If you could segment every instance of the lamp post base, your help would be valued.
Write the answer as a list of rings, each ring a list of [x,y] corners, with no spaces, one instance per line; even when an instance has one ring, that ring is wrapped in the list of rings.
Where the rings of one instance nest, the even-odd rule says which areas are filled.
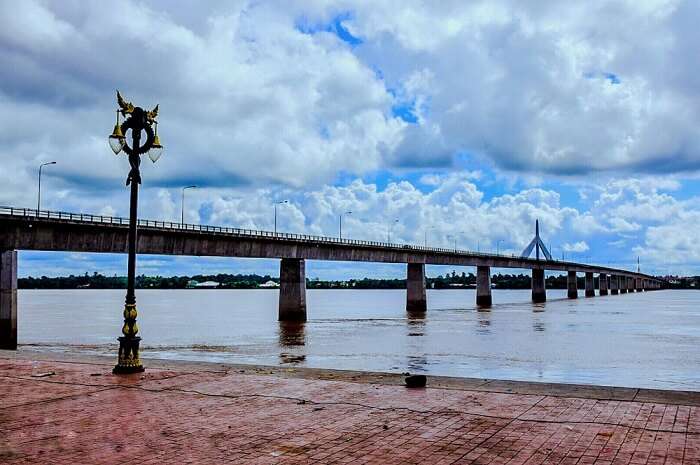
[[[113,369],[113,374],[127,374],[144,372],[145,370],[139,358],[139,345],[141,338],[139,337],[125,337],[123,336],[118,338],[120,345],[119,350],[118,363]]]

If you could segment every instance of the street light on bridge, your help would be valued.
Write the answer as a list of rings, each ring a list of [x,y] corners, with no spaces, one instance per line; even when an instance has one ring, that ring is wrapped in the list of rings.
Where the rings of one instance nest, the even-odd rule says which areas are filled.
[[[113,132],[109,137],[109,144],[115,155],[123,151],[127,154],[131,168],[126,181],[126,185],[130,185],[130,211],[128,237],[128,265],[127,288],[124,312],[124,324],[122,328],[123,336],[119,337],[119,348],[118,361],[112,372],[116,374],[125,374],[145,371],[139,356],[139,349],[140,337],[137,336],[138,328],[136,321],[137,314],[135,292],[135,279],[138,191],[138,186],[141,182],[140,167],[141,155],[147,154],[154,164],[162,154],[163,148],[157,134],[157,128],[158,104],[152,111],[147,111],[124,100],[117,90],[117,99],[119,107],[117,111],[117,120]],[[131,144],[128,143],[125,134],[131,130]],[[119,119],[120,114],[127,119],[121,125]],[[141,140],[142,131],[146,138],[142,145]]]
[[[185,200],[185,190],[198,188],[198,186],[194,185],[190,185],[182,188],[181,209],[181,224],[184,224],[184,220]]]
[[[39,166],[38,183],[38,188],[37,209],[37,217],[38,215],[40,210],[41,194],[41,183],[42,169],[44,166],[57,164],[56,160],[50,162],[44,163]]]
[[[392,230],[394,225],[399,222],[399,219],[397,218],[396,217],[393,221],[388,224],[387,231],[387,243],[391,243],[391,236]]]
[[[340,214],[339,217],[339,237],[342,241],[342,219],[344,215],[348,214],[352,214],[352,211],[347,211],[345,212]]]
[[[465,234],[465,231],[460,231],[454,234],[450,234],[446,236],[448,240],[451,239],[455,240],[454,241],[454,248],[455,254],[457,251],[457,243],[459,236]]]
[[[283,201],[278,201],[274,202],[274,234],[276,237],[277,233],[277,206],[283,204],[287,204],[290,202],[287,200],[281,200]]]
[[[434,226],[429,226],[431,227],[427,227],[424,232],[424,247],[428,248],[427,247],[428,243],[428,232],[431,230],[437,228]]]

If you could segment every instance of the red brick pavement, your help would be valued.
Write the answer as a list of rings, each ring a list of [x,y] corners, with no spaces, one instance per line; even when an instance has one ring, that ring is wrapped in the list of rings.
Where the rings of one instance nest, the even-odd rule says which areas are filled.
[[[399,386],[283,377],[278,374],[252,374],[204,365],[200,368],[150,369],[143,375],[113,376],[106,364],[47,362],[0,358],[0,463],[94,464],[227,463],[273,464],[278,463],[474,464],[511,465],[575,464],[700,465],[700,407],[658,403],[472,391],[464,389],[409,389]]]

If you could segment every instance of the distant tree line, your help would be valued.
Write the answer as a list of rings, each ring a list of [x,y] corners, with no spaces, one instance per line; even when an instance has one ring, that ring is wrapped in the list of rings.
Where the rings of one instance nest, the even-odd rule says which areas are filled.
[[[279,278],[268,275],[246,274],[217,274],[211,275],[176,276],[170,277],[141,275],[136,277],[136,289],[184,289],[193,284],[211,281],[219,283],[219,288],[238,289],[253,289],[271,281],[279,284]],[[91,275],[87,273],[83,275],[72,275],[65,277],[34,277],[18,278],[19,289],[75,289],[79,288],[100,289],[126,289],[126,276],[116,276],[108,277],[96,272]],[[370,278],[343,280],[322,280],[315,278],[307,280],[307,289],[341,289],[345,288],[364,289],[405,289],[406,279],[380,279]],[[427,287],[435,289],[445,289],[475,286],[476,278],[473,273],[458,273],[454,272],[443,275],[426,278]],[[496,289],[529,289],[531,285],[529,274],[500,274],[492,275],[492,283]],[[669,287],[687,289],[700,288],[700,277],[676,278],[670,281]],[[563,275],[546,277],[546,287],[552,289],[565,289],[567,285],[567,277]],[[578,288],[584,288],[584,277],[578,277]]]
[[[221,288],[241,288],[245,289],[256,288],[261,284],[271,281],[280,282],[268,275],[244,274],[218,274],[212,275],[177,276],[169,277],[140,275],[135,278],[135,287],[141,289],[186,289],[190,283],[212,281],[217,282]],[[18,279],[18,288],[23,289],[74,289],[79,288],[102,289],[125,289],[127,280],[126,276],[118,276],[108,277],[96,272],[91,275],[87,273],[83,275],[71,275],[67,277],[49,277],[43,276],[39,278],[30,277]]]

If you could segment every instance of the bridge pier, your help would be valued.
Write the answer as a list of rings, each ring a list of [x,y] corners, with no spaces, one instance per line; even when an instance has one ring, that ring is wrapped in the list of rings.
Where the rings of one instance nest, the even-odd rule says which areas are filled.
[[[305,259],[282,258],[280,264],[280,280],[279,303],[278,317],[279,321],[306,321],[306,294]]]
[[[491,279],[490,266],[477,266],[476,285],[476,304],[480,307],[492,307]]]
[[[621,294],[627,293],[627,277],[625,276],[618,276],[619,290]]]
[[[635,285],[635,290],[638,292],[642,292],[643,290],[642,278],[636,278]]]
[[[9,350],[16,350],[17,348],[17,250],[0,251],[0,349]]]
[[[575,299],[578,297],[577,286],[577,276],[576,271],[569,270],[567,273],[567,295],[569,299]]]
[[[608,279],[607,274],[603,273],[599,273],[599,296],[603,296],[608,294]]]
[[[619,291],[619,277],[616,275],[610,275],[610,294],[613,295],[617,295]]]
[[[425,312],[427,309],[426,286],[425,281],[425,263],[407,263],[407,280],[406,287],[407,291],[406,312]]]
[[[634,280],[633,278],[628,276],[626,279],[628,292],[631,293],[635,292],[634,291]]]
[[[546,301],[545,277],[545,273],[544,269],[532,269],[531,287],[532,291],[532,301],[535,303],[541,303]]]
[[[594,297],[595,295],[594,277],[592,272],[586,272],[585,275],[585,296],[588,297]]]

